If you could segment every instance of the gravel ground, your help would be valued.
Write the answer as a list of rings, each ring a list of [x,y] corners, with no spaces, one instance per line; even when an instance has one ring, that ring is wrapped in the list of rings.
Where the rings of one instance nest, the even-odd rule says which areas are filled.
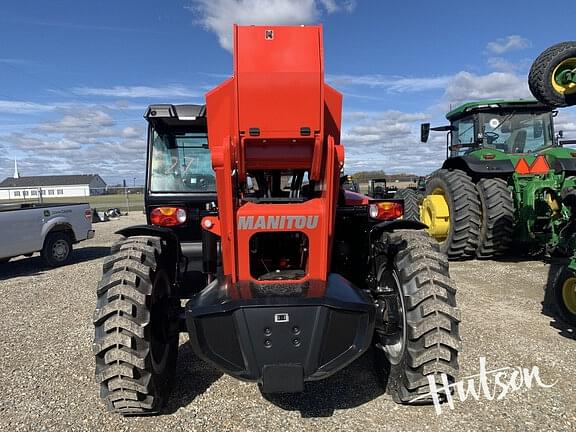
[[[95,304],[95,288],[100,275],[103,258],[116,237],[113,232],[121,227],[144,222],[143,216],[134,214],[116,221],[95,225],[96,237],[77,246],[72,264],[62,268],[46,269],[38,256],[18,259],[0,267],[0,291],[3,297],[0,308],[0,430],[15,430],[182,431],[208,430],[277,431],[312,429],[320,431],[353,430],[471,430],[576,430],[576,379],[573,372],[576,347],[573,332],[542,312],[544,291],[552,266],[538,261],[511,262],[477,261],[451,264],[451,272],[459,288],[458,300],[462,313],[461,333],[464,344],[460,359],[461,377],[479,374],[479,358],[486,357],[487,369],[538,366],[542,383],[557,383],[550,389],[534,385],[506,395],[500,400],[489,400],[482,394],[479,400],[454,401],[454,410],[445,405],[438,416],[433,406],[398,406],[384,394],[372,369],[371,352],[333,377],[307,386],[304,394],[271,398],[264,397],[255,385],[241,382],[222,374],[195,358],[182,335],[175,389],[165,415],[145,418],[124,418],[107,412],[98,395],[98,387],[94,379],[94,362],[91,350],[93,331],[91,319]]]

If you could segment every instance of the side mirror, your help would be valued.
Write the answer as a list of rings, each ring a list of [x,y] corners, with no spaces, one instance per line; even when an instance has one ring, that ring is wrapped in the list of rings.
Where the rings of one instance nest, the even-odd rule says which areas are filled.
[[[426,143],[428,141],[430,130],[430,123],[422,123],[421,126],[421,141],[422,143]]]

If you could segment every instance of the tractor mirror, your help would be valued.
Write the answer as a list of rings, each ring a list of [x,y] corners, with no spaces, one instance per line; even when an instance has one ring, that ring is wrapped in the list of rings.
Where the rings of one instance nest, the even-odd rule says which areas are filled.
[[[430,123],[422,123],[421,126],[421,141],[422,143],[426,143],[428,141],[430,129]]]

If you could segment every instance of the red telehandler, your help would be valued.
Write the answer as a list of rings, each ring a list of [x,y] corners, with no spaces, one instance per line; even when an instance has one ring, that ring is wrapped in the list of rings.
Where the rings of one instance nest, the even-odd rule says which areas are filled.
[[[186,207],[147,209],[156,215],[151,224],[121,230],[125,238],[112,248],[112,256],[105,261],[94,319],[96,372],[102,396],[111,410],[130,416],[161,412],[175,372],[179,333],[187,330],[193,350],[200,358],[236,378],[258,383],[263,393],[302,392],[306,382],[324,379],[345,367],[373,346],[379,373],[396,402],[408,403],[429,392],[429,379],[441,384],[442,372],[453,382],[458,369],[459,323],[455,286],[449,276],[447,259],[429,239],[421,223],[402,219],[403,201],[391,199],[378,200],[341,188],[340,176],[344,163],[344,148],[340,141],[342,95],[325,83],[321,26],[234,26],[234,75],[206,95],[208,143],[216,179],[217,203],[207,205],[208,213],[201,219],[202,235],[201,261],[205,283],[192,284],[187,274],[191,258],[184,254],[176,231],[170,227],[186,219]],[[156,122],[164,134],[190,120],[165,114],[170,120]],[[155,108],[147,118],[159,114]]]

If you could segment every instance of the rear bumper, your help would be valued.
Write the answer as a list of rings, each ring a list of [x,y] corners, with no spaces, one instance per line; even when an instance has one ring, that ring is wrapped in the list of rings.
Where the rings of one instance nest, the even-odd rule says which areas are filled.
[[[323,379],[345,367],[367,350],[371,342],[374,328],[374,306],[371,298],[339,275],[331,274],[327,282],[317,284],[312,287],[305,284],[290,287],[279,297],[277,286],[269,285],[263,290],[253,286],[242,289],[217,279],[187,303],[186,310],[186,321],[192,345],[198,356],[236,378],[261,383],[264,392],[298,392],[303,390],[304,382]]]

